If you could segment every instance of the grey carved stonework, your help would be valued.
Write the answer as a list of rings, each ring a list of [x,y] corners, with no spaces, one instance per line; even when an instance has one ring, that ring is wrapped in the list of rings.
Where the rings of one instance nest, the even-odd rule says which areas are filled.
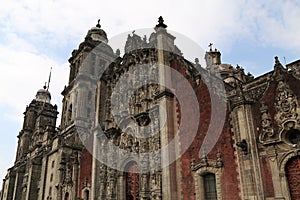
[[[264,105],[262,105],[261,109],[260,107],[261,115],[261,126],[262,128],[261,133],[259,137],[259,141],[264,144],[275,142],[279,140],[278,135],[279,134],[275,134],[272,123],[272,120],[270,115],[268,112],[268,107]]]
[[[280,126],[282,127],[284,123],[288,120],[294,120],[299,121],[300,119],[300,109],[299,107],[297,98],[287,84],[283,81],[279,81],[276,92],[275,104],[274,105],[277,113],[276,114],[275,119],[279,125]]]

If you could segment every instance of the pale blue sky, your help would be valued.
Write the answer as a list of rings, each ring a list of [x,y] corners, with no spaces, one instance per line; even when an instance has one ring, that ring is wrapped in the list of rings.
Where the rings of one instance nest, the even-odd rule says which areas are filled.
[[[273,69],[274,56],[278,56],[284,65],[284,56],[287,63],[300,59],[300,3],[296,0],[267,0],[263,1],[255,0],[228,0],[224,1],[218,0],[191,0],[183,1],[175,0],[161,1],[157,0],[149,1],[130,0],[126,1],[101,1],[97,0],[89,1],[45,0],[41,1],[35,0],[28,0],[10,1],[0,0],[0,116],[0,178],[4,178],[7,169],[13,165],[17,142],[17,136],[22,127],[23,115],[25,108],[34,97],[36,92],[47,81],[50,68],[53,67],[50,90],[52,94],[52,103],[58,104],[60,113],[62,99],[60,93],[67,82],[68,76],[68,65],[67,61],[73,49],[77,48],[89,29],[96,24],[97,20],[101,17],[101,24],[109,38],[124,32],[144,28],[153,28],[157,23],[157,18],[162,14],[169,29],[180,33],[191,39],[205,49],[210,42],[221,51],[223,63],[238,64],[257,76]]]

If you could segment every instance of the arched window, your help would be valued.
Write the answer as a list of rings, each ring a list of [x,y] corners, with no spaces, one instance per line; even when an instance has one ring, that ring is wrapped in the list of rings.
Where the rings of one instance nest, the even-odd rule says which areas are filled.
[[[84,198],[85,200],[89,200],[89,190],[85,190],[84,194]]]
[[[69,123],[72,119],[72,104],[70,104],[68,111],[68,121]]]
[[[69,194],[70,193],[66,192],[64,200],[69,200]]]
[[[208,174],[203,175],[203,188],[205,200],[217,200],[217,194],[216,185],[216,181],[215,174],[211,173],[206,173]]]

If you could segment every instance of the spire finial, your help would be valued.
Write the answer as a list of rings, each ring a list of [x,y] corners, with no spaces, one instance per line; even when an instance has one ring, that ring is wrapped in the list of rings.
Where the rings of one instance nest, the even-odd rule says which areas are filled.
[[[49,77],[47,87],[47,92],[49,90],[50,82],[51,78],[52,66],[50,70]],[[45,86],[46,86],[46,85],[45,84]]]
[[[117,49],[116,51],[116,55],[119,56],[120,56],[120,49]]]
[[[280,64],[280,62],[277,55],[276,57],[275,55],[275,64]]]
[[[284,70],[284,68],[282,64],[280,62],[278,56],[275,56],[275,63],[274,68],[275,70],[278,69]]]
[[[99,18],[96,26],[97,28],[101,28],[100,21],[100,20]]]
[[[158,27],[167,28],[167,26],[168,25],[164,24],[164,20],[162,16],[161,16],[158,18],[158,22],[160,22],[156,25],[157,29]]]
[[[209,46],[210,50],[211,52],[212,50],[213,43],[209,43],[208,48]]]

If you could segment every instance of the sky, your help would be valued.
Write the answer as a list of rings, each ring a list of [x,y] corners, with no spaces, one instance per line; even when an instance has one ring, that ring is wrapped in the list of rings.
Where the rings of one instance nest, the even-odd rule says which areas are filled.
[[[158,0],[146,1],[136,0],[118,1],[114,0],[106,1],[101,0],[83,1],[57,0],[0,0],[0,137],[0,178],[4,178],[8,168],[13,165],[17,146],[17,135],[22,128],[23,118],[23,113],[26,107],[35,97],[37,90],[41,88],[48,79],[50,68],[52,67],[50,90],[52,97],[52,103],[58,105],[58,111],[61,112],[61,103],[62,99],[61,92],[67,83],[69,71],[68,60],[73,49],[77,49],[79,44],[83,41],[88,30],[95,25],[100,17],[102,29],[107,33],[109,39],[124,32],[146,28],[153,28],[157,23],[157,18],[162,15],[169,30],[175,31],[189,38],[207,51],[210,42],[222,53],[222,62],[243,67],[246,72],[251,72],[254,76],[258,76],[273,69],[274,63],[274,56],[278,56],[282,64],[290,63],[300,58],[300,1],[296,0],[228,0],[224,1],[218,0],[188,0],[184,1],[176,0]]]

